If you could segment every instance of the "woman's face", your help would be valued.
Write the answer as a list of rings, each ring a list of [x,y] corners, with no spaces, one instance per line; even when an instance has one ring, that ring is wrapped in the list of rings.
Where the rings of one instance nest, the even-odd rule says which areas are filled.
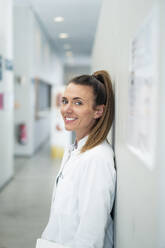
[[[93,108],[94,104],[94,97],[92,88],[89,86],[77,85],[73,83],[70,83],[67,87],[62,98],[61,111],[62,116],[64,120],[66,130],[75,131],[76,135],[77,141],[84,137],[84,136],[88,135],[90,130],[94,124],[96,120],[96,119],[100,117],[98,108],[95,109]]]

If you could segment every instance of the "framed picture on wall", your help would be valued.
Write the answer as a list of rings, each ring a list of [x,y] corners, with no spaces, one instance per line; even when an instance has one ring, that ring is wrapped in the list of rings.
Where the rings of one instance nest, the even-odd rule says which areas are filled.
[[[128,114],[127,137],[128,145],[132,152],[136,154],[140,159],[144,161],[148,168],[152,169],[154,163],[155,153],[156,137],[157,103],[157,96],[158,74],[157,67],[158,69],[158,34],[159,30],[158,19],[158,14],[157,9],[153,9],[153,10],[140,27],[136,34],[134,36],[131,42],[130,48],[130,76],[129,87],[128,100],[129,98]]]
[[[13,69],[13,64],[12,60],[6,59],[5,60],[5,69],[9,71],[12,71]]]
[[[52,86],[48,83],[43,80],[42,80],[38,78],[34,78],[33,81],[35,89],[35,119],[37,120],[46,116],[49,111],[51,106],[51,88]]]

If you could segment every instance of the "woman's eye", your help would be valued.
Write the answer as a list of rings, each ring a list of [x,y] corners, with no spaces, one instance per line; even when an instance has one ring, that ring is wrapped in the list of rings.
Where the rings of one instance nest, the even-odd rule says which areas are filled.
[[[61,103],[63,104],[67,104],[69,102],[65,99],[62,99]]]
[[[75,105],[82,105],[82,102],[78,101],[74,102]]]

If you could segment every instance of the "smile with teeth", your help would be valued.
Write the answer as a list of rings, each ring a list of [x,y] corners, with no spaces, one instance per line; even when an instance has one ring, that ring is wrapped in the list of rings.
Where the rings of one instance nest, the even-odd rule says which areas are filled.
[[[65,117],[65,120],[70,121],[78,119],[76,118],[71,118]]]
[[[64,118],[65,120],[65,124],[70,124],[76,121],[77,119],[78,118],[70,117],[66,117]]]

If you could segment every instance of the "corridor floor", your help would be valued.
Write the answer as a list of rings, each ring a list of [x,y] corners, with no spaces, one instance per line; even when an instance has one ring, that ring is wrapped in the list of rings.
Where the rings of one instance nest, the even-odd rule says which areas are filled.
[[[60,161],[52,160],[50,157],[50,153],[48,145],[46,145],[37,153],[33,157],[28,159],[22,158],[15,158],[15,175],[13,179],[0,193],[0,248],[35,248],[36,239],[39,238],[44,228],[48,221],[51,200],[51,196],[53,188],[54,181],[60,165]]]

